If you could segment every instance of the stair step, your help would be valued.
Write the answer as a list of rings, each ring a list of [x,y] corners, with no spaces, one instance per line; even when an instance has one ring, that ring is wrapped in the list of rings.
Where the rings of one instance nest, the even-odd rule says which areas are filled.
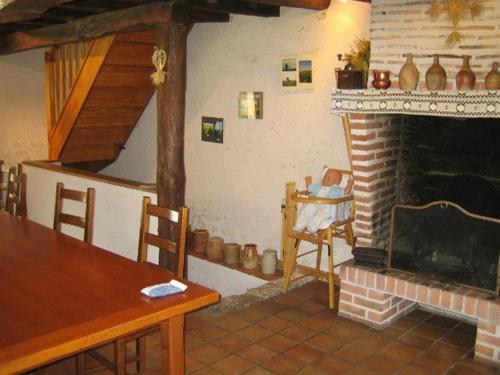
[[[124,42],[117,42],[115,41],[111,47],[105,62],[106,65],[142,66],[150,68],[153,72],[152,56],[154,51],[154,46],[149,44]]]
[[[152,86],[150,76],[153,71],[153,68],[126,66],[103,66],[94,84],[94,87],[124,87],[147,88],[151,88]]]
[[[130,87],[112,87],[106,88],[100,87],[102,88],[94,88],[90,93],[87,100],[87,105],[110,105],[131,106],[144,107],[149,101],[154,90],[153,88],[147,89],[143,88],[139,89]]]
[[[137,122],[143,111],[143,108],[133,107],[129,106],[117,107],[118,106],[90,107],[86,106],[78,118],[75,128],[83,127],[110,126],[126,126],[124,127],[134,126]]]
[[[61,156],[60,161],[64,163],[81,162],[85,161],[100,160],[114,160],[118,155],[120,150],[118,145],[112,144],[102,144],[100,145],[66,145]]]
[[[128,127],[124,126],[107,126],[109,127],[100,126],[98,127],[77,127],[73,129],[71,136],[67,143],[68,146],[73,145],[90,145],[107,144],[111,143],[124,145],[134,127],[132,126]]]

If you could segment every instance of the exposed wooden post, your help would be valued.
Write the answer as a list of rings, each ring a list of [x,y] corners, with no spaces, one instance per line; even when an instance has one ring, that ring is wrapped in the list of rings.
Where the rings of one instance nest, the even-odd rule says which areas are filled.
[[[186,51],[188,28],[187,24],[178,24],[170,21],[166,26],[158,29],[158,46],[167,50],[166,81],[157,89],[157,189],[158,205],[175,210],[184,205],[185,197],[184,133],[185,102],[186,82]],[[175,270],[175,258],[168,252],[160,252],[160,266],[171,270]],[[160,220],[158,227],[160,236],[171,237],[175,232],[168,221]]]

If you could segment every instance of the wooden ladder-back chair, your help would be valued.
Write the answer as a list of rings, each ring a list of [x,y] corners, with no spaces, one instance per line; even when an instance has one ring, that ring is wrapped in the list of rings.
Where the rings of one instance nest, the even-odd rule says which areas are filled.
[[[343,238],[349,246],[354,246],[356,240],[353,233],[352,224],[355,218],[355,209],[354,198],[353,194],[337,199],[310,197],[307,191],[297,191],[294,182],[286,184],[286,197],[282,210],[283,214],[282,223],[282,253],[284,261],[284,292],[287,292],[295,268],[301,269],[304,275],[292,280],[295,281],[309,274],[328,281],[329,287],[329,308],[334,309],[334,284],[336,280],[334,273],[334,260],[334,248],[333,244],[334,238]],[[331,205],[336,218],[326,229],[320,229],[314,233],[309,233],[305,231],[299,232],[293,230],[297,217],[297,209],[298,203]],[[297,264],[297,259],[308,255],[316,252],[316,263],[314,268]],[[328,255],[328,272],[321,270],[322,249],[323,245],[327,245]],[[304,241],[314,244],[317,248],[299,254],[300,243]],[[352,175],[352,171],[338,170],[343,174]]]
[[[56,186],[56,196],[53,229],[60,232],[62,223],[68,224],[82,228],[84,232],[83,240],[88,243],[92,243],[93,233],[94,208],[95,202],[95,188],[88,188],[86,192],[68,189],[64,188],[64,184],[59,182]],[[84,203],[85,205],[85,215],[84,217],[63,213],[63,200],[71,200]]]
[[[0,210],[5,210],[6,205],[7,187],[8,176],[9,170],[9,166],[5,165],[3,160],[0,160]]]
[[[150,197],[143,197],[138,254],[138,263],[148,263],[148,245],[158,247],[160,251],[168,251],[176,255],[176,266],[175,275],[179,278],[184,278],[184,271],[189,215],[189,209],[186,207],[182,207],[177,211],[172,210],[152,204]],[[95,350],[92,350],[87,353],[116,374],[126,374],[126,365],[130,362],[136,362],[138,374],[145,370],[146,336],[157,331],[159,327],[152,327],[151,329],[120,339],[114,342],[114,349],[115,363],[112,363]],[[149,232],[150,222],[151,216],[170,221],[176,226],[176,234],[175,239],[167,239]],[[135,341],[136,351],[136,355],[127,359],[126,352],[126,342]]]
[[[17,167],[11,167],[8,172],[6,196],[5,206],[5,210],[11,214],[15,215],[19,215],[23,214],[24,210],[25,200],[25,176],[22,171],[22,164],[18,164]]]

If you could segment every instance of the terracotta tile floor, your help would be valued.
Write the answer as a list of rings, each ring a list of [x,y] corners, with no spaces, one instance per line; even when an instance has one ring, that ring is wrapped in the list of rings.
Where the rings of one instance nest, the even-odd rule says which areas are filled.
[[[252,375],[279,374],[320,375],[324,374],[375,375],[393,374],[408,375],[448,374],[453,375],[500,374],[499,370],[471,360],[474,344],[475,328],[469,324],[417,310],[381,332],[339,317],[336,311],[328,311],[327,306],[327,284],[316,282],[241,310],[217,317],[205,311],[199,311],[188,316],[186,323],[186,373],[195,375],[212,374],[241,374]],[[159,373],[159,341],[157,336],[148,337],[147,375]],[[74,359],[67,359],[47,368],[45,374],[73,374]],[[106,375],[112,373],[99,367],[90,357],[87,362],[90,374]],[[112,358],[112,347],[107,347],[102,350]],[[134,373],[134,366],[130,364],[128,373]]]

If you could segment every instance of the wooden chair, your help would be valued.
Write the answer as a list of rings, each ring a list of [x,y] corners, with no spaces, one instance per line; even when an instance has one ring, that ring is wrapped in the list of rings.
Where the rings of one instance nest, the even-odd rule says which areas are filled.
[[[7,185],[9,169],[11,169],[6,165],[5,165],[3,160],[0,160],[0,210],[5,210],[6,203],[7,189]]]
[[[5,210],[13,215],[20,215],[24,212],[25,194],[25,176],[22,172],[22,164],[18,164],[17,167],[11,167],[8,172],[5,203]]]
[[[176,266],[175,275],[180,278],[184,278],[184,269],[189,216],[189,211],[187,207],[181,207],[178,212],[152,204],[150,197],[143,197],[138,254],[138,263],[149,263],[157,266],[156,264],[148,262],[148,246],[159,247],[159,251],[168,251],[176,256]],[[127,363],[132,362],[136,363],[138,373],[144,372],[145,368],[146,336],[157,331],[160,327],[152,327],[151,329],[123,338],[117,340],[114,344],[114,348],[115,364],[108,360],[95,350],[86,352],[117,375],[126,374],[126,367]],[[149,232],[150,222],[151,216],[166,220],[172,223],[176,228],[176,235],[174,240],[164,238]],[[127,358],[126,353],[126,342],[135,341],[136,355],[132,357]]]
[[[92,243],[93,233],[93,226],[95,198],[95,188],[88,188],[86,192],[83,192],[64,188],[64,184],[59,182],[56,186],[56,196],[53,229],[60,232],[62,223],[68,224],[82,228],[84,232],[83,240],[88,243]],[[85,215],[84,217],[63,213],[63,200],[70,200],[85,203]]]
[[[333,244],[334,238],[342,238],[351,246],[355,245],[355,239],[351,224],[355,218],[355,208],[353,195],[335,199],[310,197],[307,191],[296,192],[295,182],[287,183],[285,201],[283,206],[282,241],[282,251],[284,262],[284,293],[288,290],[292,275],[297,267],[305,274],[293,280],[293,282],[309,274],[328,281],[329,287],[329,308],[334,309],[334,285],[335,281],[334,268],[334,249]],[[331,205],[336,214],[336,219],[327,229],[319,230],[315,233],[299,232],[293,230],[297,217],[297,203],[318,204],[324,204]],[[316,252],[316,263],[315,268],[297,264],[297,259],[310,254]],[[328,252],[328,272],[320,270],[323,244],[327,246]],[[299,254],[299,247],[303,241],[314,244],[316,248]],[[340,171],[344,174],[352,174],[352,171]]]

